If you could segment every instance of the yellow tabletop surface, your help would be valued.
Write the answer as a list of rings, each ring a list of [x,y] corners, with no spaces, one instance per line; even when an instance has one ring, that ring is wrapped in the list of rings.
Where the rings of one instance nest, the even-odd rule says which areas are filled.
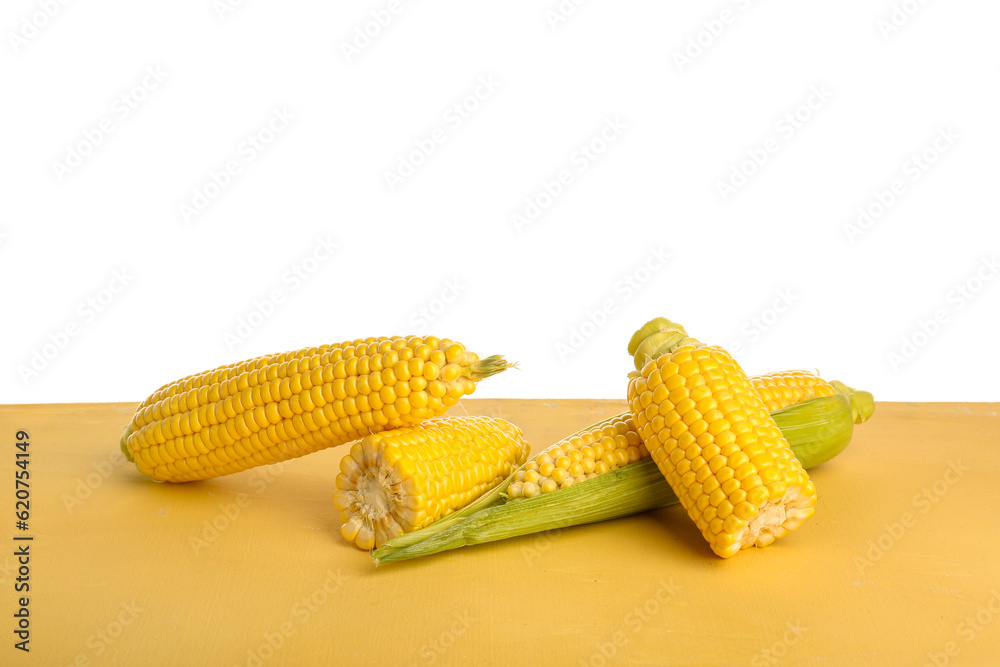
[[[747,550],[727,561],[714,556],[679,506],[613,521],[454,550],[436,556],[380,566],[340,537],[331,497],[343,447],[223,478],[182,485],[156,483],[140,475],[120,454],[118,440],[135,404],[0,405],[8,542],[1,557],[3,664],[74,665],[665,665],[1000,665],[1000,405],[989,403],[880,403],[843,454],[810,472],[820,494],[817,515],[802,528],[768,548]],[[536,452],[575,430],[625,409],[624,402],[589,400],[467,400],[454,410],[504,417],[520,426]],[[26,532],[15,528],[17,431],[29,434],[30,515]],[[22,597],[27,597],[28,654],[16,648],[19,618]]]

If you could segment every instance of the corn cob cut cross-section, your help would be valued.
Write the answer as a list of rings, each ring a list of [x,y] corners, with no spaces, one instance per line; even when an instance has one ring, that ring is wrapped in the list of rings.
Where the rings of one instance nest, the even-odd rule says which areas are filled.
[[[507,494],[510,499],[527,498],[565,488],[636,461],[648,458],[649,453],[635,426],[631,412],[627,411],[602,421],[559,441],[533,458],[523,471],[516,472],[514,482],[508,487]],[[832,384],[806,371],[784,371],[748,378],[761,397],[768,411],[773,412],[817,397],[834,395],[837,391]]]
[[[287,460],[387,429],[414,424],[443,413],[465,395],[473,393],[477,381],[510,367],[500,356],[481,359],[459,343],[434,337],[387,337],[363,339],[264,356],[210,370],[169,383],[147,398],[137,409],[121,440],[122,449],[139,471],[155,479],[173,482],[200,480]]]
[[[654,461],[715,553],[724,558],[734,556],[743,548],[766,546],[798,527],[815,513],[816,490],[745,373],[726,350],[689,338],[682,327],[662,318],[646,324],[629,346],[640,372],[631,376],[628,387],[628,401],[637,427]]]
[[[767,410],[772,412],[812,398],[830,396],[838,392],[833,385],[816,375],[806,371],[798,371],[794,370],[749,377],[749,380],[761,398]]]
[[[484,417],[438,418],[417,426],[394,429],[365,437],[342,460],[333,502],[341,517],[343,537],[364,550],[379,546],[390,539],[423,527],[465,506],[505,480],[513,471],[527,460],[530,448],[517,427],[503,419]]]

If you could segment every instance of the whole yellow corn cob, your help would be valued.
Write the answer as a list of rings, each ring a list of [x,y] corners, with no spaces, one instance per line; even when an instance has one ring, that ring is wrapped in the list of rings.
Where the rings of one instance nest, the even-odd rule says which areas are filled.
[[[742,548],[767,546],[814,515],[817,492],[754,387],[732,356],[720,347],[707,346],[689,336],[681,326],[659,317],[638,330],[628,347],[640,372],[630,377],[627,395],[635,423],[650,454],[687,512],[717,555],[726,558],[736,555]]]
[[[138,407],[121,440],[122,450],[139,471],[157,480],[179,482],[205,479],[294,458],[383,430],[413,424],[442,414],[462,397],[473,392],[477,381],[510,367],[499,355],[482,359],[459,343],[435,337],[383,337],[363,339],[264,356],[192,375],[163,386]]]
[[[420,425],[395,429],[368,436],[352,447],[350,454],[342,458],[333,503],[340,512],[342,536],[364,550],[376,547],[397,536],[419,529],[468,504],[502,482],[527,459],[530,448],[517,427],[503,419],[484,417],[437,418]]]
[[[525,470],[516,472],[515,481],[507,488],[510,499],[527,498],[565,488],[636,461],[648,458],[649,454],[635,426],[631,413],[628,411],[602,421],[557,442],[529,461]],[[748,378],[770,413],[819,396],[831,396],[837,392],[833,385],[815,375],[805,371],[784,371]]]

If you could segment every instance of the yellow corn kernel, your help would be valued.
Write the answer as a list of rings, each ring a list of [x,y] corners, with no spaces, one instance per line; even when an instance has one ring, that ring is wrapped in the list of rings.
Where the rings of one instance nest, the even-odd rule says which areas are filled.
[[[367,436],[353,446],[350,453],[342,458],[333,501],[341,519],[341,534],[362,549],[376,548],[392,538],[423,527],[465,506],[500,483],[527,460],[529,447],[516,426],[502,419],[485,417],[435,418],[420,425],[403,427]],[[530,482],[515,482],[511,485],[535,486]],[[495,462],[487,466],[484,461]]]
[[[461,397],[472,392],[477,381],[510,367],[500,356],[481,359],[457,343],[413,336],[363,339],[259,357],[182,378],[160,388],[139,405],[121,439],[122,450],[141,472],[157,480],[176,482],[199,480],[236,472],[267,463],[275,463],[348,442],[382,430],[417,424],[428,418],[441,415]],[[448,365],[450,380],[441,380],[438,366],[420,359],[417,351],[432,358],[454,358]],[[412,391],[414,385],[430,389]]]

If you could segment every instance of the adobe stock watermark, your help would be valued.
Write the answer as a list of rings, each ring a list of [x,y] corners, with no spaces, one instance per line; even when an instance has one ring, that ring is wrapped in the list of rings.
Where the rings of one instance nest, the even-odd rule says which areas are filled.
[[[372,10],[365,21],[355,26],[349,39],[342,40],[339,45],[340,50],[345,60],[349,64],[371,46],[396,19],[408,5],[412,4],[412,0],[388,0],[383,7]]]
[[[418,652],[420,662],[411,662],[409,667],[416,667],[420,665],[432,665],[444,656],[478,619],[470,616],[466,610],[462,612],[452,612],[451,616],[454,620],[434,638],[423,643]]]
[[[866,541],[863,554],[854,556],[853,561],[858,576],[863,575],[865,571],[871,568],[899,543],[901,539],[913,530],[918,523],[919,516],[928,514],[950,491],[972,468],[962,464],[960,459],[947,461],[948,468],[942,476],[913,495],[910,502],[915,511],[904,511],[895,522],[883,524],[885,531],[876,538]]]
[[[1000,272],[1000,264],[995,253],[988,257],[982,257],[976,269],[946,292],[944,304],[937,306],[928,318],[920,318],[907,334],[901,338],[899,346],[887,352],[887,360],[892,370],[898,372],[900,368],[910,363],[952,320],[954,316],[965,308],[971,301],[977,297]]]
[[[458,278],[449,278],[444,281],[444,285],[438,295],[425,304],[420,306],[410,315],[408,323],[413,329],[415,334],[422,335],[426,333],[432,324],[442,317],[452,304],[467,290],[467,286]]]
[[[195,556],[216,542],[226,530],[232,527],[252,504],[255,496],[241,492],[235,495],[232,502],[220,503],[218,513],[209,520],[204,520],[201,525],[197,534],[190,535],[188,540]],[[258,497],[285,471],[284,462],[252,469],[247,481]]]
[[[890,181],[885,189],[876,189],[868,201],[857,208],[855,219],[843,225],[845,234],[852,245],[888,213],[893,206],[908,192],[908,185],[918,182],[939,159],[952,148],[960,137],[951,125],[938,128],[934,138],[927,146],[905,159],[900,168],[900,175]]]
[[[876,22],[876,26],[884,41],[887,41],[909,23],[912,18],[927,4],[928,0],[904,0],[901,2],[894,2],[887,16],[881,18]]]
[[[994,588],[989,591],[991,596],[972,611],[961,621],[954,628],[955,639],[947,640],[939,650],[927,652],[928,661],[924,663],[924,667],[945,667],[951,663],[952,659],[957,657],[962,653],[963,645],[970,644],[1000,616],[1000,590]]]
[[[63,493],[61,499],[68,513],[71,514],[95,493],[111,475],[115,469],[127,462],[125,454],[119,449],[112,452],[107,456],[91,464],[92,471],[81,477],[76,477],[73,493]]]
[[[772,301],[757,314],[744,321],[739,330],[741,337],[731,342],[727,348],[733,355],[738,357],[746,351],[749,346],[755,343],[779,321],[783,315],[787,314],[799,298],[789,288],[782,288],[777,291]]]
[[[558,28],[576,14],[577,10],[588,2],[588,0],[560,0],[545,10],[544,17],[551,31],[555,32]]]
[[[590,169],[596,161],[608,151],[611,145],[617,142],[629,127],[619,116],[606,118],[598,132],[593,136],[579,145],[570,153],[567,164],[557,170],[551,180],[543,179],[535,192],[527,197],[522,207],[510,214],[509,218],[516,232],[520,234],[528,227],[535,223],[576,181],[577,177]]]
[[[700,27],[688,35],[684,46],[673,50],[671,55],[678,72],[683,74],[686,67],[691,66],[715,44],[742,13],[749,9],[751,5],[751,0],[731,0],[731,4],[735,6],[735,10],[728,7],[724,7],[716,13],[703,20]]]
[[[556,527],[540,532],[534,533],[530,544],[526,544],[521,547],[521,552],[524,557],[529,567],[533,565],[535,560],[541,557],[544,553],[550,549],[556,538],[564,531],[567,526],[563,525],[557,525]]]
[[[396,169],[384,171],[383,177],[390,192],[394,192],[436,153],[439,147],[448,141],[451,136],[470,120],[486,101],[493,97],[501,84],[492,74],[480,76],[472,90],[447,108],[442,115],[443,126],[436,126],[425,135],[413,141],[415,148],[400,153],[397,157]]]
[[[17,54],[34,39],[60,14],[63,7],[69,4],[70,0],[36,0],[38,9],[21,17],[18,28],[7,32],[8,41],[13,52]]]
[[[555,342],[555,350],[561,362],[565,363],[574,355],[585,347],[586,343],[598,333],[616,313],[644,287],[666,266],[672,255],[661,246],[649,246],[646,254],[635,267],[616,280],[611,287],[611,294],[605,298],[594,308],[585,310],[582,318],[570,327],[568,339]]]
[[[224,21],[231,14],[241,7],[246,3],[246,0],[213,0],[212,5],[213,10],[220,21]]]
[[[809,628],[790,621],[785,624],[782,634],[766,647],[761,649],[751,660],[750,667],[766,667],[779,664],[787,654],[790,647],[798,643]]]
[[[113,99],[106,114],[92,126],[84,128],[79,139],[72,141],[64,148],[62,158],[51,161],[51,168],[57,182],[61,183],[78,168],[119,128],[120,124],[129,118],[150,96],[152,92],[158,89],[167,78],[168,73],[163,71],[160,65],[150,65],[145,67],[139,80]]]
[[[289,297],[296,292],[320,270],[333,257],[341,245],[328,234],[316,238],[315,243],[305,255],[294,262],[281,273],[279,286],[274,287],[265,294],[254,299],[248,312],[240,315],[234,328],[223,333],[223,340],[229,352],[233,352],[244,343],[277,312],[279,308],[287,302]]]
[[[88,636],[85,642],[85,647],[90,650],[78,652],[70,664],[76,667],[88,667],[93,664],[103,664],[90,662],[103,655],[145,612],[146,608],[138,606],[135,602],[122,602],[119,610],[110,620]]]
[[[207,177],[203,179],[201,185],[194,187],[191,201],[182,201],[177,207],[183,223],[188,223],[201,214],[223,193],[244,170],[246,166],[253,162],[263,152],[268,149],[279,136],[288,129],[297,116],[285,106],[273,108],[270,117],[255,131],[248,135],[239,143],[235,155],[226,160],[219,169],[209,171]]]
[[[77,304],[72,317],[63,325],[47,334],[46,341],[29,352],[27,362],[17,365],[16,370],[23,384],[27,386],[49,367],[68,347],[73,340],[79,336],[105,312],[133,282],[134,278],[129,269],[123,268],[113,270],[110,278],[103,287],[86,297]]]
[[[300,628],[311,621],[332,598],[338,594],[348,578],[339,569],[335,571],[328,569],[324,581],[311,593],[297,600],[292,606],[287,617],[273,629],[262,634],[256,645],[248,649],[244,660],[239,663],[248,667],[260,667],[275,656],[297,633]]]
[[[732,167],[728,178],[716,180],[715,187],[723,202],[727,202],[736,193],[776,155],[829,101],[834,94],[827,88],[826,84],[812,85],[804,101],[786,112],[773,124],[775,136],[770,136],[757,146],[746,149],[746,157]]]
[[[643,602],[635,606],[624,615],[619,625],[602,641],[595,642],[593,651],[587,659],[580,659],[579,664],[584,667],[603,667],[622,663],[622,656],[631,644],[631,636],[640,634],[648,624],[656,619],[673,601],[682,589],[672,578],[668,580],[660,579],[652,594]]]

